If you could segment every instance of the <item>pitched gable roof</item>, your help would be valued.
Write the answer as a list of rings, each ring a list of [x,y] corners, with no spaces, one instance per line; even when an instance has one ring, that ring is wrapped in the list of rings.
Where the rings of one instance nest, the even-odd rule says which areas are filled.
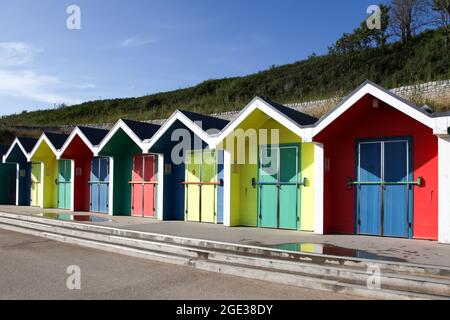
[[[27,153],[30,153],[32,151],[38,140],[39,139],[34,138],[20,137],[16,138],[18,139],[20,143],[23,147]]]
[[[59,150],[62,147],[69,136],[66,134],[54,133],[48,132],[44,132],[45,135],[55,148],[55,149]]]
[[[227,125],[228,122],[229,121],[210,116],[206,116],[188,111],[180,110],[176,110],[164,123],[154,135],[151,139],[147,139],[144,142],[144,149],[148,152],[163,135],[172,127],[175,122],[179,121],[201,139],[208,144],[212,144],[214,139],[210,134],[205,131],[212,129],[216,129],[220,131],[223,127]],[[201,128],[200,125],[199,120],[201,123]]]
[[[198,123],[196,122],[201,122],[201,127],[204,131],[212,129],[215,129],[222,130],[229,122],[230,121],[207,115],[200,114],[184,110],[177,110],[183,114],[193,122]]]
[[[104,149],[104,148],[115,135],[118,130],[123,130],[134,143],[144,150],[143,141],[152,138],[155,133],[160,129],[160,126],[155,124],[124,119],[119,119],[113,127],[102,140],[98,146],[97,151],[99,152]]]
[[[297,123],[298,125],[303,126],[310,125],[315,123],[319,120],[316,118],[296,110],[283,105],[272,101],[264,97],[259,97],[263,100],[277,110],[282,113],[289,118]]]
[[[132,120],[122,119],[122,120],[136,135],[141,141],[151,138],[158,130],[160,127],[159,125],[143,122],[134,121]]]
[[[2,156],[6,154],[9,148],[9,146],[8,145],[0,144],[0,156]]]
[[[421,108],[413,104],[384,88],[368,80],[367,80],[341,101],[338,105],[321,117],[317,123],[313,127],[313,137],[319,133],[363,97],[368,94],[378,99],[418,121],[430,128],[434,127],[433,115]]]
[[[94,146],[98,145],[104,138],[108,133],[108,130],[101,129],[89,127],[86,127],[78,126],[78,128],[91,143]]]
[[[255,97],[244,109],[240,111],[238,115],[225,127],[217,137],[215,144],[219,144],[249,116],[256,110],[259,110],[285,127],[303,139],[305,139],[305,133],[302,127],[308,126],[316,122],[317,119],[298,111],[261,97]]]

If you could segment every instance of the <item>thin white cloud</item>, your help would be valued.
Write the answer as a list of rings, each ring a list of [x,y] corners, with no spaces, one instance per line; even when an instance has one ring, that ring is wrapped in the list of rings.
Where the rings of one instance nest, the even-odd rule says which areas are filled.
[[[73,85],[74,88],[81,89],[94,89],[98,87],[95,84],[91,83],[80,83],[82,84],[77,84]]]
[[[35,48],[29,44],[21,42],[0,42],[0,67],[11,67],[23,65],[28,63],[33,60],[33,56],[35,52],[39,52],[43,50]]]
[[[69,105],[80,103],[81,101],[65,95],[63,92],[67,91],[63,87],[70,87],[80,89],[91,89],[96,87],[93,83],[84,83],[72,85],[63,83],[58,77],[36,72],[31,67],[35,54],[44,51],[30,44],[22,42],[0,42],[0,96],[13,97],[24,99],[28,99],[40,102],[52,104],[59,104],[64,103]]]
[[[61,85],[61,80],[57,77],[46,75],[38,74],[30,70],[21,70],[17,71],[5,70],[0,70],[0,96],[3,95],[15,97],[26,98],[46,103],[57,104],[64,103],[70,105],[80,103],[81,101],[58,93],[57,87]]]
[[[132,48],[144,46],[146,45],[155,43],[159,41],[159,39],[154,38],[150,39],[148,38],[144,39],[137,36],[132,37],[119,42],[116,47],[127,48]]]

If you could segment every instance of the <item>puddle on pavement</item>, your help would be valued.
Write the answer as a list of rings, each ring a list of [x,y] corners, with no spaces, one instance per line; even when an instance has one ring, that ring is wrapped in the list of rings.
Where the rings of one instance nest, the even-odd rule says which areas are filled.
[[[88,222],[110,222],[113,220],[106,218],[90,215],[83,215],[71,214],[61,213],[45,212],[47,213],[43,213],[35,214],[35,216],[37,216],[55,220],[66,221]]]
[[[305,243],[283,243],[281,244],[269,245],[266,247],[283,250],[304,253],[312,253],[336,256],[349,257],[366,259],[377,260],[400,262],[406,262],[407,260],[400,258],[395,257],[383,256],[368,252],[364,250],[341,247],[333,245],[327,244]]]

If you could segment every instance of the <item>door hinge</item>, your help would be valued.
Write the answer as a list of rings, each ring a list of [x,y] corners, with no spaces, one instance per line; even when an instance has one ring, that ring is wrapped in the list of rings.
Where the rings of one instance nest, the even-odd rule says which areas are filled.
[[[358,225],[361,225],[361,220],[359,220],[357,221]]]
[[[412,223],[410,222],[408,222],[408,228],[412,229],[410,228],[412,228]]]

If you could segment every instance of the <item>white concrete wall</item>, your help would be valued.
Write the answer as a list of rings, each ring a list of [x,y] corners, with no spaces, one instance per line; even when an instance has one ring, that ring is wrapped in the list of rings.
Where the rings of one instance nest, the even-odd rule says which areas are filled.
[[[224,174],[223,178],[224,182],[223,188],[223,225],[229,227],[231,224],[231,153],[225,149],[223,158],[224,164]]]
[[[109,209],[109,215],[113,216],[113,207],[114,203],[113,203],[114,183],[114,157],[109,157]]]
[[[319,234],[324,234],[323,220],[324,222],[324,212],[323,208],[324,204],[324,149],[322,144],[318,143],[314,143],[314,163],[315,167],[314,180],[315,185],[314,187],[315,191],[314,202],[315,200],[314,209],[314,233]]]
[[[439,195],[438,193],[439,200],[438,207],[439,205],[438,213],[438,241],[444,243],[450,243],[450,137],[446,136],[438,137],[438,150],[439,184]]]
[[[164,197],[163,199],[164,193],[164,155],[162,154],[158,154],[158,158],[157,162],[158,166],[157,181],[158,182],[157,186],[158,190],[157,195],[157,218],[158,220],[162,220],[164,219],[163,214],[164,206],[163,208],[164,201]]]

